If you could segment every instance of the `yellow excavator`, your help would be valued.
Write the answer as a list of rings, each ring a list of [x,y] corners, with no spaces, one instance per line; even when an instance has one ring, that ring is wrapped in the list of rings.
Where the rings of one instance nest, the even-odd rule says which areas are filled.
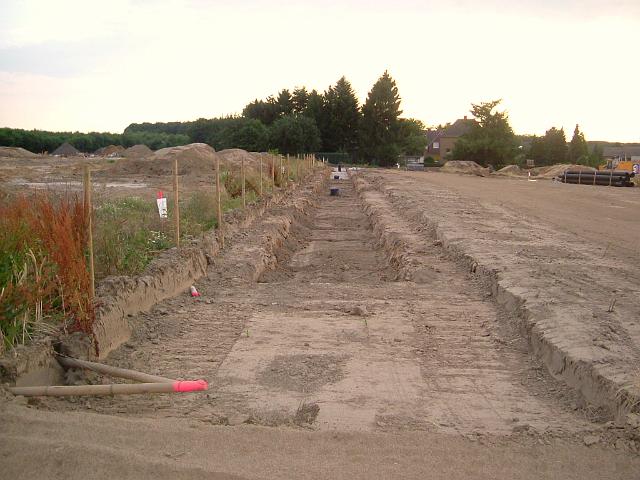
[[[607,170],[626,171],[635,173],[636,175],[640,175],[640,159],[624,160],[613,159],[607,161],[607,162],[598,166],[598,170]]]

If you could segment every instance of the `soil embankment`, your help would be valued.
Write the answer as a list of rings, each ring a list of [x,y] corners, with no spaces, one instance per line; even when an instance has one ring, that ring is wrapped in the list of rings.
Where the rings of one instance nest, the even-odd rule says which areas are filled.
[[[153,395],[66,399],[39,399],[26,406],[18,399],[0,405],[5,423],[0,435],[2,454],[25,464],[6,471],[16,478],[32,478],[36,464],[40,475],[73,478],[141,478],[302,478],[426,478],[634,478],[639,467],[635,440],[613,424],[594,421],[593,412],[579,405],[576,393],[545,373],[510,317],[504,316],[485,279],[451,254],[451,245],[433,237],[434,228],[399,212],[399,199],[368,175],[353,186],[346,178],[330,182],[340,195],[307,187],[294,202],[276,205],[230,239],[229,246],[212,259],[197,286],[202,296],[194,299],[184,294],[162,300],[150,311],[130,316],[134,336],[107,356],[107,363],[173,378],[207,378],[210,391],[186,395]]]
[[[460,197],[445,187],[446,183],[466,185],[466,180],[445,180],[440,176],[402,176],[387,173],[377,178],[369,177],[389,198],[398,213],[424,228],[472,270],[485,278],[498,302],[507,312],[517,316],[520,328],[536,353],[552,374],[578,390],[587,402],[624,421],[630,411],[629,423],[636,424],[640,384],[636,367],[640,359],[640,329],[637,319],[640,314],[634,292],[640,282],[636,261],[632,258],[602,254],[602,248],[571,236],[541,220],[534,221],[509,209],[485,202],[479,204],[468,198]],[[424,181],[432,181],[444,181],[440,189],[432,185],[425,189]],[[424,210],[412,208],[414,204],[438,206]],[[506,184],[499,197],[503,201],[507,201]],[[485,199],[491,195],[479,192],[472,195]],[[634,201],[635,192],[623,200]],[[599,190],[591,190],[590,194],[599,195]],[[608,219],[604,217],[597,221],[607,223]],[[589,219],[581,219],[586,226]]]

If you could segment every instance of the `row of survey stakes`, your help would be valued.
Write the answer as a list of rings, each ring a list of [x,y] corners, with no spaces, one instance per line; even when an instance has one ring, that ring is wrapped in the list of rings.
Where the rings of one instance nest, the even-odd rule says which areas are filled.
[[[300,178],[301,170],[311,171],[319,164],[327,163],[325,159],[318,159],[312,154],[294,156],[285,155],[269,155],[270,159],[265,162],[260,154],[259,161],[259,175],[258,194],[261,198],[265,189],[269,189],[272,193],[276,190],[276,169],[279,169],[280,188],[285,189],[290,186],[292,176],[296,179]],[[159,218],[163,220],[169,219],[169,210],[173,209],[172,215],[174,239],[176,247],[180,248],[180,186],[178,170],[179,164],[178,159],[174,157],[172,170],[173,184],[173,200],[169,201],[164,191],[157,191],[156,202]],[[87,244],[90,281],[90,294],[92,300],[95,295],[95,270],[93,236],[92,180],[89,166],[85,164],[83,181],[84,201],[84,210],[88,229]],[[221,194],[221,177],[220,158],[216,157],[215,164],[216,220],[219,240],[221,248],[224,248],[224,221]],[[242,208],[246,208],[247,202],[247,186],[245,162],[244,156],[240,163]],[[264,170],[268,167],[270,175],[269,181],[265,182]]]
[[[68,396],[167,393],[179,393],[203,391],[208,389],[208,383],[204,380],[177,380],[74,358],[58,354],[57,358],[62,367],[88,369],[101,374],[133,381],[137,383],[89,385],[77,385],[13,387],[8,388],[14,395],[33,396]],[[95,280],[93,248],[92,201],[91,176],[89,166],[85,164],[83,177],[84,195],[84,210],[88,227],[88,244],[89,266],[91,281],[91,296],[92,302],[95,294]],[[279,162],[280,178],[285,179],[282,189],[290,185],[291,165],[291,156],[280,156],[272,157],[270,186],[272,192],[276,189],[275,162]],[[176,247],[180,246],[179,227],[179,200],[178,161],[174,158],[173,171],[173,200]],[[220,162],[218,157],[215,167],[217,200],[216,205],[221,247],[224,248],[224,232],[220,188]],[[314,169],[318,161],[314,155],[305,155],[294,160],[295,178],[299,178],[301,162],[308,168]],[[168,202],[163,193],[159,192],[156,201],[160,218],[168,218]],[[242,207],[246,208],[246,184],[244,158],[241,164],[242,186]],[[261,157],[260,168],[259,195],[263,195],[263,162]],[[324,159],[319,161],[325,163]]]

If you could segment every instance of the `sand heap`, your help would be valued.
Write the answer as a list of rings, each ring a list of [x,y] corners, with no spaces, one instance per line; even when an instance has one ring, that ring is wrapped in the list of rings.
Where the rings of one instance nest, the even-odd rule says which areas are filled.
[[[153,154],[153,151],[147,146],[142,144],[138,144],[128,148],[121,154],[127,158],[142,158],[147,157]]]
[[[133,156],[121,159],[115,165],[112,170],[115,174],[144,174],[158,176],[172,175],[174,159],[178,159],[178,174],[183,175],[190,175],[194,176],[205,175],[213,175],[216,155],[215,150],[206,144],[199,143],[182,146],[166,148],[153,152],[144,146],[150,153],[143,156]],[[139,147],[138,152],[144,151]]]
[[[508,165],[497,171],[493,173],[496,175],[509,176],[524,176],[528,173],[522,169],[517,165]]]
[[[163,174],[167,168],[169,173],[172,173],[174,159],[178,160],[178,171],[179,175],[189,175],[196,176],[213,174],[215,167],[215,162],[216,154],[214,149],[210,146],[204,143],[194,143],[188,145],[164,148],[155,152],[151,158],[151,160],[158,169],[162,169]]]
[[[233,148],[235,149],[227,149],[217,152],[221,161],[227,169],[238,170],[241,168],[242,160],[244,159],[245,168],[249,172],[258,171],[261,154]],[[263,155],[263,168],[266,168],[268,155]]]
[[[97,156],[101,156],[105,157],[110,156],[120,156],[125,150],[124,146],[118,145],[108,145],[110,146],[103,147],[95,151],[94,154]]]
[[[596,169],[588,166],[573,164],[558,164],[550,166],[539,167],[532,169],[532,175],[536,175],[541,178],[554,178],[558,176],[563,174],[565,170],[569,169],[571,170],[578,171],[591,172],[596,171]]]
[[[38,155],[20,147],[0,147],[0,157],[26,158],[34,158],[38,157]]]
[[[259,177],[259,166],[260,154],[247,152],[239,149],[229,149],[217,152],[209,145],[202,143],[194,143],[188,145],[164,148],[144,157],[134,158],[122,158],[110,170],[115,174],[121,175],[144,174],[154,176],[170,176],[173,172],[174,158],[178,161],[178,175],[194,177],[214,176],[216,158],[219,158],[222,171],[232,171],[235,177],[239,177],[242,162],[244,158],[245,172],[248,183]],[[263,169],[264,175],[268,175],[267,165],[269,156],[265,154],[263,158]]]
[[[67,142],[65,142],[52,152],[51,155],[58,156],[69,157],[82,155],[83,154],[79,151],[72,145]]]
[[[490,170],[481,166],[475,162],[471,161],[450,160],[445,163],[443,167],[441,167],[441,171],[452,173],[459,173],[476,175],[483,176],[489,175]]]

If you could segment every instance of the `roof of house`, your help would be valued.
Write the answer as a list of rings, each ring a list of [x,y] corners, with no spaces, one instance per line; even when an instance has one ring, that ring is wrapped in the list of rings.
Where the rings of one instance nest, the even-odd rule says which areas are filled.
[[[472,119],[463,118],[465,119],[458,119],[451,125],[444,130],[440,136],[441,137],[459,137],[469,132],[472,126],[478,122]]]
[[[435,142],[445,137],[456,138],[468,133],[472,126],[477,123],[476,120],[469,119],[465,118],[456,120],[454,123],[444,129],[432,130],[427,131],[427,145],[430,146]]]
[[[623,157],[640,156],[640,146],[605,146],[603,149],[603,156],[607,158],[619,157]]]
[[[61,145],[53,152],[52,151],[52,155],[66,155],[70,156],[75,155],[79,155],[80,153],[77,149],[70,144],[66,142]]]

